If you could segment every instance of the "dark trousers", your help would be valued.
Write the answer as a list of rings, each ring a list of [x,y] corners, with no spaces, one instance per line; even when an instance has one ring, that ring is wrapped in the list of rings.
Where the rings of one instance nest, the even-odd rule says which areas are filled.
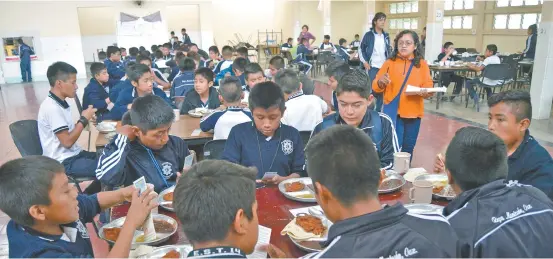
[[[400,147],[402,152],[406,152],[411,154],[411,159],[413,158],[413,154],[414,148],[416,144],[420,128],[421,120],[420,118],[402,118],[398,116],[396,123],[396,135],[397,133],[399,147]]]
[[[442,74],[442,78],[441,85],[447,87],[448,87],[451,82],[455,83],[454,87],[453,92],[454,95],[458,95],[461,91],[463,83],[463,78],[459,76],[452,72],[445,72],[443,73]]]
[[[31,61],[29,60],[22,59],[20,62],[20,67],[22,79],[23,82],[30,82],[32,81],[31,66]]]
[[[98,161],[96,153],[92,152],[85,151],[81,151],[78,155],[65,159],[62,163],[65,169],[67,175],[74,178],[93,177],[95,178],[95,171],[97,167]],[[98,180],[94,180],[84,192],[84,193],[88,194],[92,194],[97,193],[101,191],[101,184]]]
[[[466,81],[466,85],[465,86],[467,89],[469,93],[469,96],[473,98],[476,101],[480,100],[479,99],[475,89],[474,88],[475,85],[478,85],[479,81],[480,83],[480,78],[476,78]],[[492,93],[491,88],[484,88],[486,92],[488,98],[490,97]]]
[[[380,112],[382,111],[383,101],[383,94],[381,93],[373,93],[373,95],[375,98],[376,105],[375,106],[375,110]],[[369,80],[370,84],[369,85],[372,89],[372,83],[376,78],[377,73],[379,72],[379,68],[373,67],[371,67],[368,72]]]

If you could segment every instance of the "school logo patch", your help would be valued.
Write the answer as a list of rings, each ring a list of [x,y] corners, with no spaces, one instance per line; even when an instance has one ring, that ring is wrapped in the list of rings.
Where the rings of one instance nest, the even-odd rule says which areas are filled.
[[[281,141],[282,150],[285,155],[290,155],[294,150],[294,145],[292,141],[288,139]]]
[[[164,162],[163,164],[162,162],[162,172],[166,179],[169,179],[173,174],[173,169],[172,164],[168,162]]]
[[[81,237],[84,239],[88,239],[89,238],[89,234],[86,228],[79,219],[76,222],[76,226],[77,230],[81,233]]]

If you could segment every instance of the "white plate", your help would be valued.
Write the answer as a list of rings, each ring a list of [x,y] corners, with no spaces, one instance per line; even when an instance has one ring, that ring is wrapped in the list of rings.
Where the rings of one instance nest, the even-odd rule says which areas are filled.
[[[190,245],[168,245],[170,246],[165,246],[156,248],[154,251],[144,256],[137,257],[140,258],[161,258],[170,251],[175,250],[181,254],[180,258],[186,258],[189,252],[193,251],[193,247]]]
[[[304,240],[297,240],[289,236],[289,237],[293,243],[301,249],[308,252],[317,252],[322,250],[321,242],[327,241],[328,237],[328,233],[330,228],[333,224],[327,218],[323,216],[323,217],[312,215],[319,218],[322,220],[322,224],[326,227],[326,230],[323,236],[323,237]]]
[[[116,130],[116,128],[117,122],[100,122],[96,127],[98,131],[102,133],[106,133],[115,132]]]
[[[394,171],[390,170],[386,170],[386,176],[387,176],[383,181],[381,185],[380,187],[379,185],[378,193],[381,194],[391,193],[401,189],[401,188],[405,185],[406,181],[403,176],[402,176]],[[395,181],[393,180],[398,181],[398,183],[393,185],[386,188],[382,186],[385,182],[390,181]]]
[[[132,243],[131,244],[131,248],[134,249],[141,245],[151,245],[149,246],[160,244],[166,241],[173,235],[177,232],[178,224],[176,220],[168,216],[160,214],[152,214],[153,220],[162,220],[168,222],[173,225],[173,231],[170,233],[157,233],[156,239],[146,242],[136,242],[136,238],[145,233],[141,230],[135,230]],[[122,217],[115,220],[101,227],[98,231],[98,235],[100,238],[105,240],[112,244],[116,242],[106,239],[104,235],[104,230],[108,228],[122,227],[125,221],[126,217]]]
[[[158,196],[158,202],[162,208],[173,212],[175,211],[172,204],[172,201],[170,205],[168,204],[166,203],[171,201],[168,201],[164,200],[163,196],[168,193],[173,192],[174,192],[175,188],[175,185],[174,185],[162,191]]]
[[[313,203],[316,202],[313,192],[308,189],[307,185],[312,185],[312,181],[310,177],[305,177],[303,178],[294,178],[283,181],[278,185],[279,190],[286,198],[297,201],[302,202],[309,202]],[[294,182],[298,182],[296,181],[301,181],[302,183],[306,185],[306,186],[303,191],[297,192],[286,192],[285,189],[285,184]],[[307,198],[297,197],[301,195],[311,195],[314,197],[312,198]]]

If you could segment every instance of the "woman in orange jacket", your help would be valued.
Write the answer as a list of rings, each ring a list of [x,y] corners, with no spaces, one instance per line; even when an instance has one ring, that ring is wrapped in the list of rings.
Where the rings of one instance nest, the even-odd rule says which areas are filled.
[[[404,30],[398,34],[394,41],[394,51],[390,58],[383,64],[372,85],[373,91],[377,93],[383,93],[384,99],[384,103],[383,112],[387,114],[392,120],[395,127],[401,151],[412,154],[416,143],[424,110],[424,103],[423,98],[429,96],[424,89],[417,95],[406,95],[407,85],[416,86],[421,88],[432,88],[433,84],[429,68],[420,51],[420,44],[418,35],[414,31]]]

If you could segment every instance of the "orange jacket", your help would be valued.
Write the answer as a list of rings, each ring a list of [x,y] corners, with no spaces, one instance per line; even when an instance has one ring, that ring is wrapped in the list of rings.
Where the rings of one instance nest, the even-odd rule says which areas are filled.
[[[405,92],[407,85],[417,86],[423,88],[433,88],[433,83],[428,65],[425,60],[421,59],[420,62],[420,67],[414,66],[408,79],[405,87],[399,101],[398,114],[401,118],[422,118],[424,113],[424,97],[417,95],[406,95]],[[395,61],[388,59],[383,65],[379,71],[372,85],[373,91],[377,93],[383,93],[384,104],[389,104],[399,92],[409,68],[412,58],[408,60],[398,56]],[[378,79],[387,72],[392,82],[383,89],[378,86]]]

